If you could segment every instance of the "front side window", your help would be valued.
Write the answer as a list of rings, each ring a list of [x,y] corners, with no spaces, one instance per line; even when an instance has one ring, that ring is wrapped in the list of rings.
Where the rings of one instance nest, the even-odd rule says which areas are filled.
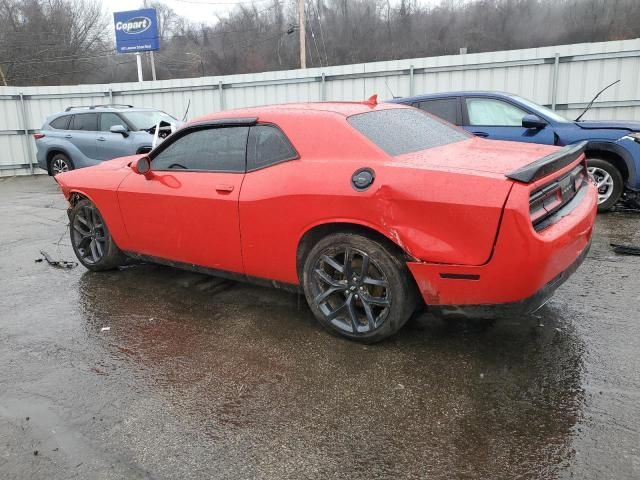
[[[419,102],[418,107],[423,110],[456,125],[459,124],[458,119],[458,98],[444,98],[440,99],[427,100]]]
[[[466,102],[469,120],[469,124],[473,126],[522,126],[522,118],[528,113],[509,103],[500,100],[487,98],[467,98]]]
[[[85,114],[75,114],[71,123],[71,130],[93,131],[97,131],[98,117],[98,113],[89,113]]]
[[[155,126],[160,122],[165,122],[169,124],[174,124],[178,123],[177,119],[161,111],[151,110],[147,110],[143,111],[126,111],[122,113],[135,130],[147,130]]]
[[[109,132],[111,127],[118,125],[126,126],[124,121],[115,113],[100,113],[100,131]]]
[[[70,120],[71,117],[69,115],[65,115],[57,118],[50,123],[50,127],[54,129],[60,129],[64,130],[68,129],[69,124]]]
[[[296,158],[297,153],[283,133],[277,127],[270,125],[258,125],[251,128],[248,145],[248,170],[253,170]]]
[[[178,138],[154,156],[152,163],[152,170],[187,170],[233,172],[245,172],[246,149],[249,127],[226,127],[224,128],[212,128],[197,130],[186,134]]]
[[[357,130],[389,155],[395,156],[436,147],[468,139],[471,135],[435,117],[416,109],[408,108],[379,110],[350,116],[347,121]]]
[[[570,121],[565,118],[554,111],[548,108],[521,97],[515,96],[511,96],[513,98],[532,110],[537,113],[540,113],[553,121],[560,123],[570,123]]]

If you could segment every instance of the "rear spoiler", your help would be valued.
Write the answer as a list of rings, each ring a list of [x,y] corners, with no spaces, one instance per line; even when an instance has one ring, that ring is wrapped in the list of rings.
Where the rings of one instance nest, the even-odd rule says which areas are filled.
[[[588,142],[584,141],[573,145],[566,146],[555,152],[539,159],[506,175],[509,179],[525,183],[530,183],[544,177],[573,163],[583,153]]]

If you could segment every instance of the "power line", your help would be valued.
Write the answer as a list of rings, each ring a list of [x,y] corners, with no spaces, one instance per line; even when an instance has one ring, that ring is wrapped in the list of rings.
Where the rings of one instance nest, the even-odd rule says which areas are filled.
[[[313,4],[313,0],[311,0],[312,5],[315,9],[317,14],[318,21],[321,40],[325,56],[325,59],[327,67],[329,66],[328,54],[327,53],[324,37],[322,25],[322,21],[319,8],[318,8],[317,4]]]
[[[161,40],[168,41],[175,38],[209,37],[215,37],[237,33],[258,32],[263,29],[258,28],[254,29],[246,29],[213,31],[205,33],[201,31],[197,32],[195,35],[185,34],[174,34],[165,38],[159,35],[155,36],[142,37],[140,40]],[[57,47],[68,47],[68,45],[53,42],[41,43],[28,42],[20,43],[13,43],[13,42],[7,45],[0,45],[0,49],[11,50],[15,48],[38,47],[52,46]],[[261,13],[274,7],[270,7],[257,13]]]
[[[207,5],[217,6],[216,5],[224,6],[235,5],[242,5],[251,4],[268,1],[270,0],[257,0],[235,1],[237,2],[229,1],[219,2],[209,1],[187,0],[173,0],[180,3]]]
[[[256,28],[254,29],[249,29],[227,30],[207,32],[200,31],[193,35],[187,34],[175,34],[165,38],[159,36],[151,36],[142,38],[141,40],[159,40],[170,41],[174,39],[184,38],[189,39],[195,38],[198,40],[202,40],[206,37],[218,37],[230,34],[253,32],[260,32],[263,28]],[[53,47],[68,48],[69,46],[64,44],[47,42],[47,43],[24,42],[26,43],[18,45],[14,43],[4,46],[0,45],[0,51],[4,50],[11,51],[15,48],[28,47],[45,47],[49,46]],[[25,63],[24,58],[23,60],[9,61],[4,63]],[[274,7],[272,6],[257,12],[261,13]],[[37,59],[32,56],[26,61],[35,60]],[[49,61],[51,59],[63,58],[64,57],[49,57]],[[115,50],[111,49],[104,52],[112,52]],[[66,56],[77,56],[75,54]],[[82,48],[80,46],[75,48]]]
[[[298,18],[299,40],[300,65],[302,69],[306,69],[306,33],[305,10],[305,0],[298,0]]]
[[[51,57],[46,59],[30,60],[22,60],[3,62],[5,64],[15,64],[26,65],[44,63],[59,63],[78,60],[87,60],[99,58],[116,57],[120,56],[120,54],[115,53],[111,50],[108,51],[100,52],[90,55],[70,55],[55,57]],[[241,49],[245,49],[282,36],[286,34],[286,32],[280,32],[278,34],[260,39],[255,42],[238,45],[238,42],[232,42],[227,46],[235,46]]]
[[[114,50],[110,50],[106,51],[100,52],[95,52],[95,54],[88,55],[84,54],[78,54],[68,55],[56,57],[51,57],[43,59],[26,60],[22,60],[8,61],[3,63],[10,64],[21,64],[19,65],[38,63],[52,63],[70,61],[84,59],[98,58],[110,56],[116,56],[117,54],[112,52]]]
[[[315,46],[316,52],[318,56],[320,65],[320,67],[323,67],[323,63],[321,54],[320,54],[315,36],[313,28],[312,19],[309,18],[309,21],[308,19],[312,39]]]

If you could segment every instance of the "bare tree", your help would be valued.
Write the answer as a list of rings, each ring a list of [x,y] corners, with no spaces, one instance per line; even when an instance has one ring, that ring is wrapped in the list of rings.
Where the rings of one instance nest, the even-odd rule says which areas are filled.
[[[640,37],[640,0],[442,0],[437,4],[420,0],[307,0],[308,57],[310,66],[333,65],[459,53],[460,46],[476,52],[522,48],[569,43],[615,40]],[[111,21],[92,0],[0,0],[0,64],[9,84],[24,85],[128,81],[136,79],[134,58],[130,55],[115,55],[107,26]],[[152,3],[158,13],[161,50],[156,56],[158,79],[254,72],[298,67],[298,40],[293,33],[297,23],[297,0],[274,0],[240,4],[227,15],[192,24],[163,3],[157,0]]]
[[[4,25],[0,33],[0,63],[4,68],[4,73],[8,84],[63,84],[88,78],[88,73],[93,73],[104,64],[104,55],[111,52],[111,47],[104,39],[106,19],[99,5],[86,0],[71,1],[67,0],[0,0],[0,24]]]

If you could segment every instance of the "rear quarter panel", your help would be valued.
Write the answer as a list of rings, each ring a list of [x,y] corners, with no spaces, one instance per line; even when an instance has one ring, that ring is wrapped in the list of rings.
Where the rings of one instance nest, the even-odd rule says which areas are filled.
[[[490,258],[500,220],[502,209],[511,187],[511,182],[486,176],[408,167],[401,165],[358,136],[343,118],[315,123],[311,113],[306,122],[287,118],[273,120],[285,131],[302,158],[249,173],[245,176],[240,197],[240,217],[245,271],[248,275],[297,284],[296,256],[298,245],[304,234],[314,226],[332,223],[351,223],[371,228],[383,234],[414,258],[428,262],[480,265]],[[358,192],[350,185],[353,172],[363,167],[371,167],[377,175],[374,184],[364,192]],[[309,128],[316,128],[316,134],[308,135]]]

